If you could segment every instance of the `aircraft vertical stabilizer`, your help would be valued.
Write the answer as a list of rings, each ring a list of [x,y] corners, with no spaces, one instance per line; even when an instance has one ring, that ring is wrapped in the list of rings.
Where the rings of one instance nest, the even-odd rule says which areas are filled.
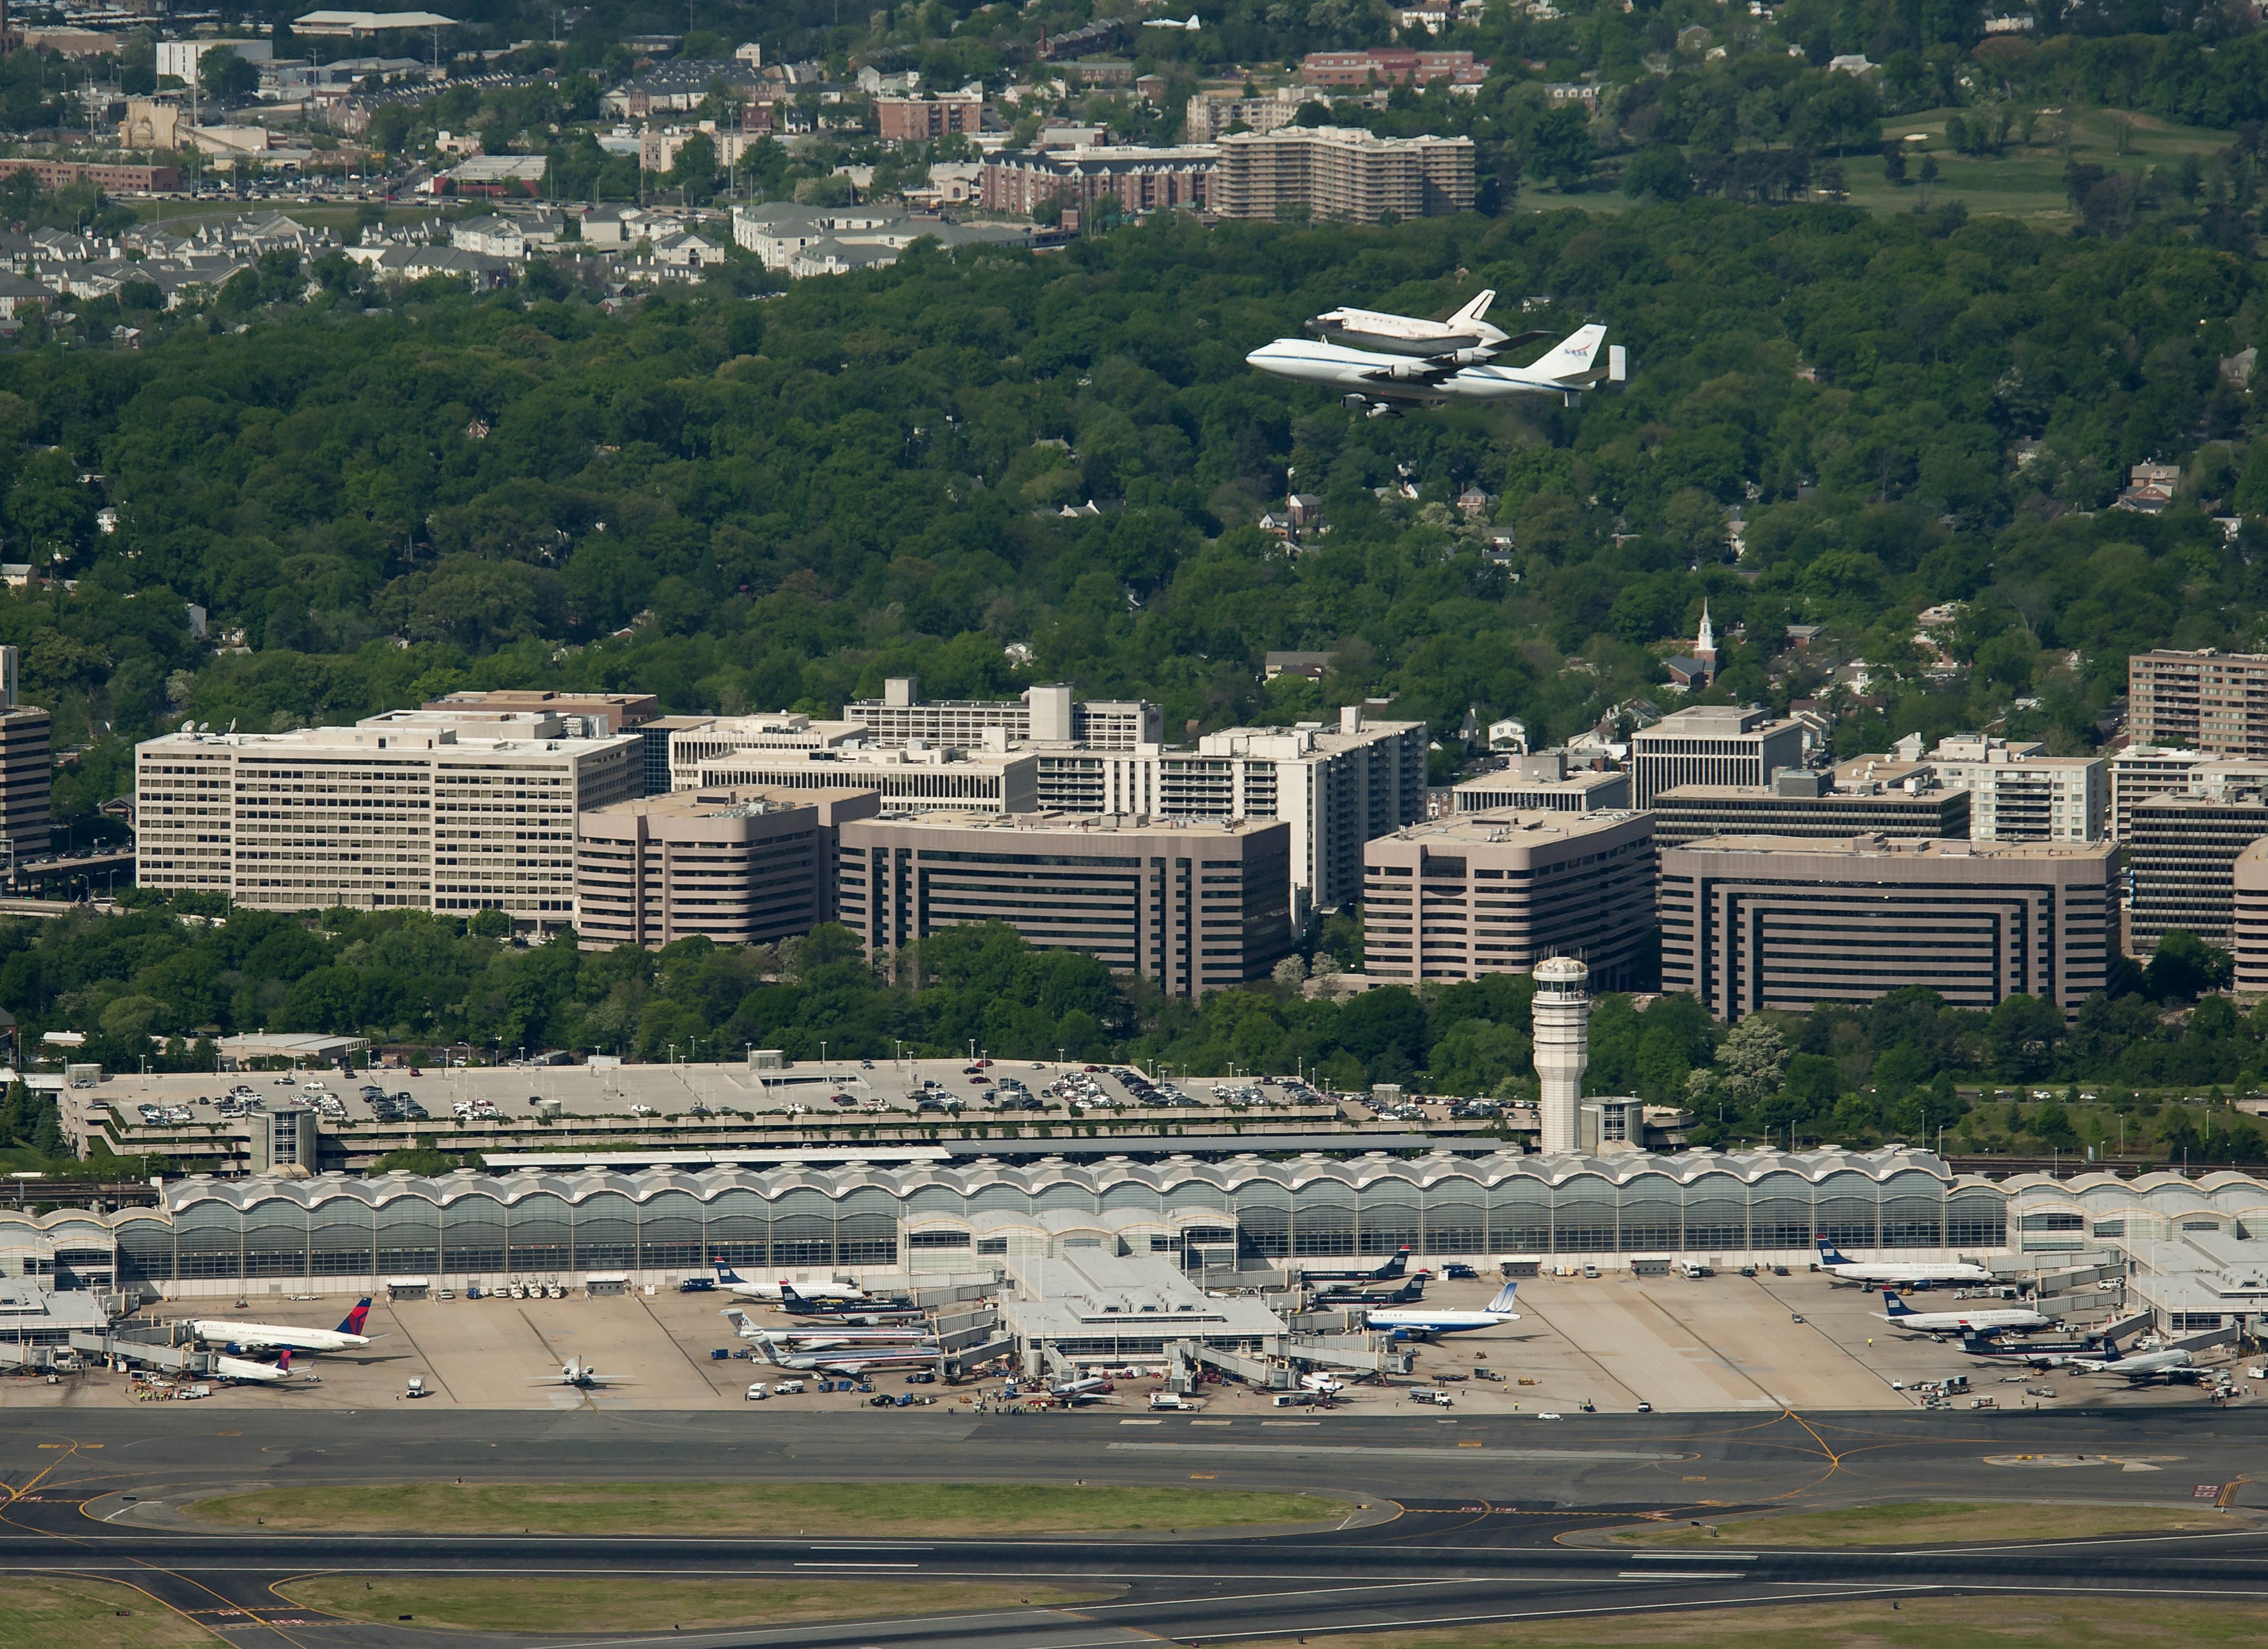
[[[1594,372],[1596,358],[1608,330],[1603,325],[1586,325],[1524,371],[1530,374],[1555,379],[1566,379],[1586,377]]]

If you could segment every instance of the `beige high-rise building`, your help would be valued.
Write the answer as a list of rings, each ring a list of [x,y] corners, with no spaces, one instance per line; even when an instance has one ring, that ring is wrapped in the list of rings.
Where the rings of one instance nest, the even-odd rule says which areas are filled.
[[[1380,223],[1470,210],[1475,198],[1475,147],[1469,137],[1383,137],[1361,129],[1285,126],[1272,131],[1228,134],[1219,144],[1220,157],[1209,203],[1220,217],[1277,219],[1289,208],[1302,208],[1314,218]]]
[[[2030,994],[2069,1011],[2106,987],[2109,961],[2119,946],[2119,852],[2115,844],[1896,840],[1872,835],[1833,842],[1768,836],[1718,836],[1663,850],[1657,879],[1663,991],[1695,994],[1715,1017],[1729,1022],[1766,1008],[1804,1012],[1821,1004],[1864,1005],[1900,988],[1927,986],[1955,1008],[1989,1010],[2014,994]]]
[[[897,951],[952,924],[999,922],[1012,927],[1035,947],[1067,949],[1094,957],[1116,970],[1145,975],[1168,995],[1192,997],[1264,975],[1292,944],[1288,867],[1292,833],[1281,821],[1171,821],[1035,813],[1009,815],[944,809],[846,821],[839,828],[837,919],[859,934],[871,952]]]
[[[1621,811],[1583,813],[1501,810],[1419,822],[1365,844],[1363,906],[1365,972],[1373,977],[1410,982],[1466,980],[1493,973],[1528,973],[1550,955],[1580,956],[1609,990],[1626,987],[1654,924],[1653,819],[1648,813]]]
[[[277,910],[403,908],[462,916],[497,908],[526,931],[555,931],[573,921],[576,814],[638,793],[637,736],[571,737],[557,716],[483,717],[461,726],[446,712],[408,710],[372,718],[354,725],[266,734],[177,732],[136,746],[137,882],[156,891],[216,891],[242,907]]]
[[[719,944],[762,944],[806,931],[832,915],[836,825],[844,818],[872,817],[879,809],[879,796],[865,791],[819,791],[781,796],[726,789],[678,791],[621,802],[578,814],[576,855],[577,929],[584,949],[610,949],[622,945],[659,946],[697,934]]]

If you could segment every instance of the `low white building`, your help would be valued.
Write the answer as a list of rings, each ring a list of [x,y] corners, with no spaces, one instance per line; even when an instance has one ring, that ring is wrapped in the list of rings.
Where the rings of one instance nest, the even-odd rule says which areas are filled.
[[[1188,1341],[1226,1349],[1260,1348],[1287,1332],[1284,1320],[1252,1295],[1209,1296],[1169,1257],[1120,1250],[1123,1245],[1102,1233],[1050,1238],[1044,1227],[1053,1216],[1038,1215],[1045,1253],[1018,1258],[1012,1251],[1004,1262],[1012,1285],[999,1305],[1003,1323],[1029,1353],[1046,1346],[1072,1362],[1113,1366],[1137,1359],[1159,1360],[1171,1341]],[[1091,1216],[1078,1223],[1096,1225]]]

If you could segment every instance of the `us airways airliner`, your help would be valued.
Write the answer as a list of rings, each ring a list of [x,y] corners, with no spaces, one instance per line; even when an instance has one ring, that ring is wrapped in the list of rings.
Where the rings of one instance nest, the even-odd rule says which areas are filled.
[[[1845,1255],[1832,1239],[1822,1234],[1816,1238],[1821,1270],[1837,1281],[1871,1286],[1928,1287],[1934,1285],[1994,1283],[1997,1275],[1984,1267],[1965,1263],[1911,1261],[1856,1262]]]
[[[1424,1337],[1485,1329],[1520,1320],[1520,1314],[1512,1311],[1517,1284],[1509,1283],[1481,1310],[1461,1310],[1422,1306],[1370,1311],[1365,1316],[1366,1326],[1372,1329],[1389,1331],[1398,1337]]]

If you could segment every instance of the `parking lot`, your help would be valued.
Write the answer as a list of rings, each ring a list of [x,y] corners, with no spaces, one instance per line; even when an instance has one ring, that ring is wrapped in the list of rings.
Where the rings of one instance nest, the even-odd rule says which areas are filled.
[[[1335,1413],[1414,1409],[1412,1390],[1444,1390],[1454,1408],[1484,1413],[1632,1412],[1643,1402],[1659,1412],[1904,1410],[1917,1406],[1917,1384],[1966,1373],[1972,1388],[1955,1401],[1990,1398],[2002,1408],[2203,1402],[2197,1386],[2130,1389],[2117,1377],[2059,1372],[2031,1376],[1962,1355],[1955,1345],[1896,1333],[1875,1316],[1880,1296],[1800,1271],[1786,1277],[1534,1278],[1519,1286],[1520,1321],[1417,1347],[1411,1378],[1350,1385],[1335,1399]],[[368,1330],[382,1337],[366,1350],[297,1359],[319,1378],[276,1387],[216,1388],[210,1402],[227,1407],[370,1407],[406,1402],[408,1377],[417,1374],[433,1394],[425,1402],[482,1409],[570,1407],[674,1410],[742,1405],[752,1380],[772,1385],[789,1373],[712,1351],[743,1348],[719,1312],[734,1306],[764,1324],[785,1324],[782,1314],[718,1293],[668,1291],[601,1298],[432,1299],[374,1307]],[[76,1377],[59,1387],[0,1380],[0,1405],[130,1402],[124,1377],[105,1373]],[[337,1322],[350,1299],[286,1300],[269,1296],[240,1313],[225,1300],[167,1307],[166,1315],[223,1314],[328,1328]],[[894,1373],[874,1377],[873,1395],[905,1392],[954,1405],[1000,1402],[1004,1381],[913,1386]],[[1270,1394],[1209,1385],[1199,1399],[1213,1415],[1273,1412]],[[1138,1414],[1163,1380],[1152,1375],[1118,1381],[1104,1405]],[[1460,1308],[1484,1304],[1493,1283],[1436,1283],[1427,1299]],[[610,1383],[590,1391],[545,1384],[570,1358],[592,1366]],[[870,1393],[806,1393],[776,1401],[800,1406],[865,1407]]]

